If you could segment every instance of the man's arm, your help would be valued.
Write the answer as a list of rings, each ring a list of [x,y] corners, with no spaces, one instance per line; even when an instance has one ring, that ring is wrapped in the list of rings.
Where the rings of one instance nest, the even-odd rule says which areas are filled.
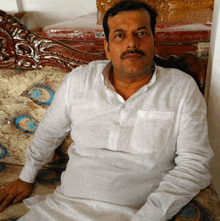
[[[16,203],[20,201],[29,196],[32,192],[34,188],[34,184],[37,173],[42,166],[52,160],[53,155],[55,150],[62,142],[68,134],[70,130],[70,119],[66,109],[66,94],[68,77],[66,77],[64,81],[58,89],[51,104],[39,125],[36,131],[33,139],[30,145],[26,151],[26,161],[19,178],[13,182],[6,185],[0,188],[0,212],[2,212],[11,202]]]
[[[131,219],[133,221],[164,221],[170,219],[185,205],[196,195],[198,194],[200,190],[205,188],[210,184],[211,176],[209,172],[209,163],[213,156],[213,152],[208,141],[208,134],[206,116],[206,105],[203,97],[194,81],[192,81],[189,86],[186,98],[181,110],[181,115],[179,125],[179,132],[177,140],[176,155],[175,161],[176,165],[164,178],[155,192],[150,194],[146,203]]]

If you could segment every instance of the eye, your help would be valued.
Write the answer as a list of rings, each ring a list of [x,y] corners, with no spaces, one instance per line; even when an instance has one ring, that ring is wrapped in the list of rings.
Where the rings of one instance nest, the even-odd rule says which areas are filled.
[[[137,34],[138,37],[147,36],[147,33],[143,31],[139,32]]]
[[[122,33],[117,33],[119,34],[115,34],[115,38],[120,39],[124,36]]]

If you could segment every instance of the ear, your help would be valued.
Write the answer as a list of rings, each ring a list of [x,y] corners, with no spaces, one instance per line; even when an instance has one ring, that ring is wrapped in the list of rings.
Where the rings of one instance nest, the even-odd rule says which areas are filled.
[[[111,59],[111,57],[109,51],[109,42],[108,44],[107,40],[104,40],[104,49],[106,56],[110,61]]]

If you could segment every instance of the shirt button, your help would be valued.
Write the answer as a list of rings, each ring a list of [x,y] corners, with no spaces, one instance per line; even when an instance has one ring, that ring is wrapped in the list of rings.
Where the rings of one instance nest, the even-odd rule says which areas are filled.
[[[116,126],[120,126],[120,122],[118,121],[116,122],[115,123]]]

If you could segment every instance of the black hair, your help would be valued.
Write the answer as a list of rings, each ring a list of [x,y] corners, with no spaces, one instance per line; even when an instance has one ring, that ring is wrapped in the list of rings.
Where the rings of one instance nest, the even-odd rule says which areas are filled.
[[[149,14],[151,19],[150,23],[151,29],[153,36],[155,36],[155,30],[156,22],[157,12],[148,5],[147,3],[140,1],[124,0],[119,2],[109,9],[108,9],[103,18],[103,26],[105,35],[107,42],[109,39],[109,35],[108,18],[111,17],[112,17],[123,11],[129,11],[142,10],[146,10]]]

